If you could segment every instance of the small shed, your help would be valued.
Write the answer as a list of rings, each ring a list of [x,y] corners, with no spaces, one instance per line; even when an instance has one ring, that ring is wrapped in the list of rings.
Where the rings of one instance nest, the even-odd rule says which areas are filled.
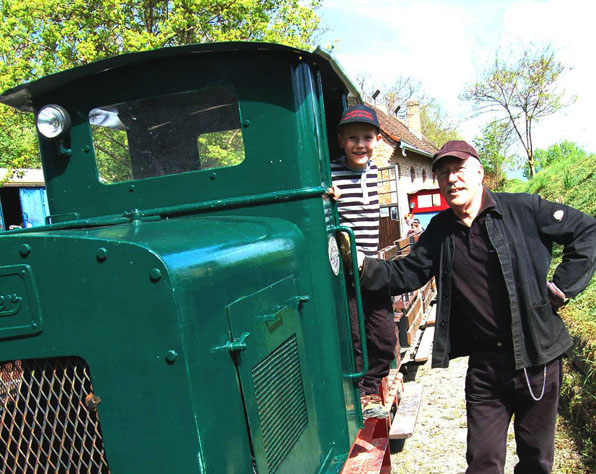
[[[42,169],[27,169],[11,170],[4,168],[0,168],[0,219],[0,230],[9,230],[21,227],[31,227],[45,224],[45,218],[49,214],[48,203]]]
[[[430,188],[428,189],[422,189],[408,194],[408,200],[410,211],[420,222],[423,228],[427,227],[432,217],[439,212],[449,207],[447,203],[437,188]]]

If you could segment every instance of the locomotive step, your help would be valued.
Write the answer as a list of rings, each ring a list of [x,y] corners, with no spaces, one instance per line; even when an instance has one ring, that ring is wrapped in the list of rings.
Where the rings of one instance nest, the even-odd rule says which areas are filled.
[[[382,432],[386,433],[385,420],[372,418],[365,421],[363,428],[360,430],[350,452],[341,474],[355,474],[359,473],[374,474],[390,474],[391,470],[389,451],[389,442]]]
[[[418,415],[420,409],[423,391],[423,386],[414,382],[409,382],[404,385],[404,391],[401,398],[396,415],[392,423],[389,433],[389,439],[405,439],[411,437],[414,431]]]

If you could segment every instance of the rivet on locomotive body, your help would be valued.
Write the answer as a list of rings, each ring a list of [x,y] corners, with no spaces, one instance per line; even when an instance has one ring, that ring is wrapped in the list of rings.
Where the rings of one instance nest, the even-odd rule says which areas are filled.
[[[243,122],[243,126],[246,128],[247,127],[251,124],[250,120],[246,119]]]
[[[89,411],[97,411],[97,407],[101,402],[101,398],[92,393],[89,393],[85,398],[85,404]]]
[[[132,183],[129,187],[129,192],[134,192],[135,188],[135,185],[133,184]]]
[[[168,350],[166,354],[166,360],[169,364],[173,364],[176,360],[178,356],[178,355],[177,351],[173,350]]]
[[[107,258],[108,254],[108,250],[104,247],[100,247],[97,251],[96,253],[96,257],[99,262],[104,262]]]
[[[85,153],[89,153],[91,149],[89,145],[87,145],[83,147],[83,152]]]
[[[217,176],[218,175],[214,172],[212,172],[210,176],[211,181],[212,180],[215,180]]]
[[[31,250],[31,248],[29,244],[24,243],[20,245],[19,252],[22,257],[24,257],[28,256]]]
[[[160,269],[157,268],[153,268],[150,273],[150,278],[152,282],[158,282],[161,278],[161,273]]]

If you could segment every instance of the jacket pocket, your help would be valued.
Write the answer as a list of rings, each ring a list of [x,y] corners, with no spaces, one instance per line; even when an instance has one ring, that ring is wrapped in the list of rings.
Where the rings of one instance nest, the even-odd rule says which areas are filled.
[[[554,312],[549,304],[533,306],[529,313],[529,324],[531,333],[531,337],[537,348],[545,350],[552,346],[560,337],[565,330],[565,326],[559,316]]]

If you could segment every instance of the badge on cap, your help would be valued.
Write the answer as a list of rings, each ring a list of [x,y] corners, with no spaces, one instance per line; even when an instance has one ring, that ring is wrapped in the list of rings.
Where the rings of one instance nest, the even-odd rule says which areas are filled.
[[[564,211],[561,209],[554,211],[553,216],[554,220],[561,222],[563,219],[564,215]]]

